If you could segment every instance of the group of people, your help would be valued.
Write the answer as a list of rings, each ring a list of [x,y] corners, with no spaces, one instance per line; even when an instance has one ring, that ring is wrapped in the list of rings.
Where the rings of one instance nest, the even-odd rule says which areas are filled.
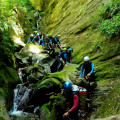
[[[81,112],[82,108],[81,110],[80,100],[82,98],[78,95],[80,95],[79,93],[80,91],[79,86],[75,85],[74,85],[69,81],[67,81],[66,83],[65,81],[62,92],[63,92],[63,90],[66,95],[69,101],[68,103],[70,104],[68,104],[70,107],[70,109],[66,111],[63,115],[63,118],[67,120],[78,120],[78,117],[80,117],[83,115],[79,116],[77,115],[81,114],[79,112],[83,113]],[[94,69],[94,64],[91,62],[90,61],[88,56],[85,56],[84,59],[84,64],[83,62],[81,70],[80,75],[81,78],[84,74],[85,79],[87,76],[87,79],[86,79],[89,85],[88,86],[90,85],[90,82],[92,82],[96,83],[96,75]],[[90,99],[89,95],[87,97],[87,93],[88,94],[90,94],[91,90],[90,92],[89,86],[87,89],[86,100],[87,98]]]
[[[34,31],[33,34],[31,34],[27,42],[27,44],[31,42],[37,45],[39,45],[44,46],[43,35],[39,34],[38,31]]]
[[[41,45],[42,46],[47,50],[48,50],[50,55],[53,57],[55,57],[55,48],[59,49],[59,52],[57,58],[58,63],[57,70],[58,71],[60,71],[60,66],[62,65],[67,66],[67,61],[71,62],[72,55],[73,49],[70,47],[62,47],[60,39],[61,35],[58,35],[54,37],[50,34],[45,36],[45,39],[43,39],[43,35],[41,35],[36,31],[32,34],[31,34],[27,42],[27,43],[31,42],[37,45]],[[70,81],[68,81],[64,83],[63,89],[62,91],[68,96],[70,105],[71,106],[69,110],[68,110],[63,114],[63,118],[67,120],[78,120],[78,116],[74,113],[78,113],[79,107],[80,109],[79,90],[80,90],[78,86],[77,85],[73,85]],[[85,56],[84,59],[84,63],[82,65],[80,76],[81,78],[84,74],[84,76],[88,83],[88,86],[90,86],[91,81],[92,82],[96,83],[96,75],[94,69],[94,65],[90,60],[88,56]],[[87,89],[88,99],[90,99],[90,91],[89,87]]]
[[[60,42],[61,35],[58,35],[54,37],[53,38],[52,34],[46,34],[45,36],[45,40],[43,36],[43,35],[38,33],[38,31],[34,31],[33,34],[31,34],[27,42],[27,44],[31,42],[37,45],[40,45],[44,47],[45,49],[49,51],[49,55],[51,55],[54,59],[55,57],[55,48],[59,49],[59,53],[57,57],[57,58],[59,62],[58,67],[58,72],[62,63],[63,64],[66,66],[67,66],[67,61],[71,62],[73,49],[70,47],[63,47],[61,44],[61,40]]]

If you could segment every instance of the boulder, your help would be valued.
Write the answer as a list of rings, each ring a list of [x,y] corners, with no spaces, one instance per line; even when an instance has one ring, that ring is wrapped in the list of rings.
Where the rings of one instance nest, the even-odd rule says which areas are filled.
[[[74,65],[68,64],[68,66],[65,66],[62,71],[53,73],[49,73],[49,74],[43,77],[43,81],[44,80],[48,78],[54,78],[59,80],[62,84],[66,81],[70,81],[74,84],[78,84],[79,82],[75,75],[74,75],[71,73],[77,71],[76,67]]]
[[[45,88],[49,89],[53,87],[56,87],[61,88],[62,86],[62,85],[59,80],[58,80],[54,78],[49,78],[47,79],[46,79],[41,82],[41,81],[37,83],[37,87],[38,89]],[[57,89],[53,90],[56,91],[56,90]]]
[[[16,52],[15,55],[16,58],[20,60],[24,63],[28,63],[29,59],[31,59],[33,64],[34,60],[35,62],[39,62],[43,60],[48,57],[47,51],[45,51],[42,47],[42,46],[35,45],[31,43],[28,44],[23,48],[19,51],[21,52]]]

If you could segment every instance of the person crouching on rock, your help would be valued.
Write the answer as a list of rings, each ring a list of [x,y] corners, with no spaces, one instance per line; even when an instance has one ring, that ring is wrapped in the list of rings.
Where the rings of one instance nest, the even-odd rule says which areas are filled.
[[[71,108],[68,110],[63,114],[63,118],[66,120],[78,120],[78,115],[77,117],[79,106],[78,108],[79,104],[79,93],[78,95],[79,87],[76,85],[72,85],[72,83],[68,81],[64,83],[64,90],[63,88],[64,92],[64,93],[68,101],[67,100],[67,105]]]
[[[61,56],[65,63],[65,66],[67,66],[67,49],[66,48],[62,48],[64,49],[60,51],[59,54]]]
[[[84,72],[84,76],[88,83],[88,89],[87,87],[88,91],[88,95],[89,93],[88,98],[92,98],[91,97],[90,93],[91,95],[90,90],[91,92],[90,82],[94,82],[95,84],[96,85],[97,85],[96,78],[97,76],[94,70],[94,64],[90,61],[88,56],[85,56],[84,59],[84,64],[82,66],[80,76],[81,77],[82,77]]]

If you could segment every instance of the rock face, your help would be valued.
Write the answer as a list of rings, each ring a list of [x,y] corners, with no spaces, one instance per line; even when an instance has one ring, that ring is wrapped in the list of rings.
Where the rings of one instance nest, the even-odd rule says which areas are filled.
[[[5,103],[4,93],[2,89],[0,89],[0,110],[1,108],[0,113],[0,120],[10,120],[10,118],[8,114],[7,115],[6,105],[5,107],[6,101]]]
[[[119,42],[120,37],[115,37],[111,38],[111,37],[101,33],[99,30],[91,29],[91,25],[93,20],[92,16],[96,17],[97,19],[99,13],[95,11],[98,10],[102,8],[102,7],[103,2],[106,6],[110,1],[111,0],[79,0],[52,0],[50,1],[46,1],[46,5],[44,8],[47,15],[43,18],[43,22],[45,26],[47,33],[53,33],[53,37],[54,36],[58,34],[61,34],[61,39],[62,43],[65,43],[73,48],[74,52],[73,53],[73,62],[76,63],[82,64],[83,58],[85,55],[89,56],[91,61],[95,64],[95,69],[97,72],[98,77],[97,80],[100,81],[98,87],[98,88],[101,92],[104,86],[114,87],[114,84],[118,84],[117,80],[120,80],[119,78],[120,70],[120,66],[117,61],[120,61],[120,47],[117,47],[117,45],[120,41]],[[110,112],[109,105],[106,106],[106,101],[109,101],[108,93],[112,90],[108,90],[106,95],[106,92],[104,101],[102,98],[105,95],[101,95],[97,98],[102,101],[102,104],[100,108],[97,112],[96,117],[107,117],[115,114],[119,114],[119,109],[117,113],[115,113],[111,110],[113,112]],[[113,93],[110,98],[114,98]],[[104,108],[109,108],[105,110],[105,115],[104,112]],[[117,101],[116,104],[118,104],[117,97],[115,101]],[[115,106],[114,105],[112,101],[111,106]],[[50,74],[51,77],[54,74]],[[114,89],[112,92],[115,93]],[[57,73],[55,73],[56,75],[57,77]],[[115,82],[111,82],[111,80],[113,81]],[[65,78],[68,79],[68,77]]]
[[[103,0],[101,3],[101,0],[83,0],[79,1],[69,0],[52,0],[46,3],[51,9],[48,10],[47,7],[45,10],[47,15],[43,18],[44,25],[46,26],[46,31],[50,33],[53,33],[53,37],[54,36],[58,34],[61,34],[61,39],[62,43],[65,43],[73,48],[74,52],[73,53],[73,62],[81,64],[83,60],[83,57],[87,55],[89,56],[92,62],[94,62],[96,70],[97,70],[98,74],[98,80],[103,79],[114,78],[119,76],[120,67],[115,62],[119,59],[119,55],[120,49],[115,45],[119,44],[119,37],[117,38],[118,37],[111,38],[104,34],[103,34],[98,30],[91,29],[91,25],[93,20],[91,16],[97,17],[98,13],[95,11],[102,8],[102,3],[107,4],[111,1],[109,0]],[[110,69],[114,69],[111,72]]]

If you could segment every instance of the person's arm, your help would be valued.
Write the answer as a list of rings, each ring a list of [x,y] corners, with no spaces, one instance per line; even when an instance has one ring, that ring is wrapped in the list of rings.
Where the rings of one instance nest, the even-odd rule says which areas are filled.
[[[27,45],[29,43],[31,39],[29,38],[27,42]]]
[[[84,69],[84,65],[82,65],[81,74],[80,72],[80,77],[82,77]]]
[[[78,100],[78,95],[74,95],[73,98],[73,103],[74,103],[73,107],[67,112],[71,113],[75,110],[77,109],[79,103]]]
[[[73,106],[69,111],[63,114],[63,118],[67,118],[69,115],[69,113],[71,113],[75,110],[77,109],[79,103],[78,100],[78,96],[76,95],[74,95],[73,98],[74,105]]]
[[[35,36],[32,41],[33,42],[36,38]]]
[[[90,74],[92,74],[94,70],[94,65],[95,64],[91,63],[91,69]]]
[[[38,43],[41,44],[39,43],[43,40],[39,38],[39,39]]]

